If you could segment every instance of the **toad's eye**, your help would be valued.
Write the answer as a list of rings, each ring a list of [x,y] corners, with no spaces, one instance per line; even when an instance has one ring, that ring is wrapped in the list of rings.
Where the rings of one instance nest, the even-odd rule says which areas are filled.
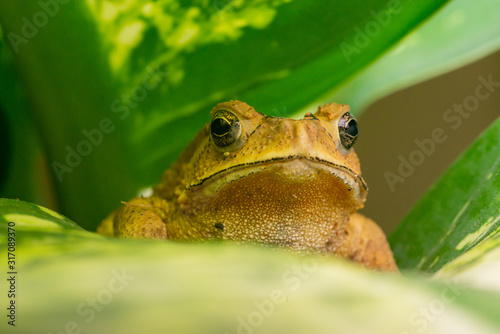
[[[343,147],[348,150],[353,146],[358,136],[358,128],[357,121],[353,118],[349,112],[345,112],[340,119],[338,124],[340,141]]]
[[[221,109],[214,114],[210,125],[210,129],[211,137],[217,148],[226,149],[237,141],[241,136],[242,131],[240,122],[237,116],[231,112],[223,109]]]

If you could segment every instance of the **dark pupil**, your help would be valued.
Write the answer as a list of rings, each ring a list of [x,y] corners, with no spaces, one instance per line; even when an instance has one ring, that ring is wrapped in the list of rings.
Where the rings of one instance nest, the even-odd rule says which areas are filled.
[[[212,133],[218,136],[222,136],[226,134],[231,131],[231,126],[225,119],[221,118],[217,118],[212,121],[211,127]]]
[[[358,134],[358,129],[357,122],[355,119],[351,119],[347,124],[345,131],[347,134],[353,137],[356,137]]]
[[[339,134],[342,146],[349,150],[353,146],[356,141],[358,134],[358,127],[357,122],[349,113],[345,113],[341,118],[338,125],[339,127]]]

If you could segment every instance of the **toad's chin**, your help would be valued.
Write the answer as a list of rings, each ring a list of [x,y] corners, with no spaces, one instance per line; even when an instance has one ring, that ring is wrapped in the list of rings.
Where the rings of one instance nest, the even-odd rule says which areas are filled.
[[[301,184],[314,183],[313,181],[320,178],[327,183],[330,178],[337,181],[333,183],[338,190],[342,190],[349,194],[347,197],[363,203],[367,192],[367,187],[362,177],[350,169],[344,166],[320,160],[301,157],[296,157],[292,158],[288,157],[286,160],[277,158],[269,161],[258,161],[251,164],[237,165],[222,171],[190,187],[189,188],[207,196],[211,196],[229,185],[237,183],[247,183],[242,181],[248,178],[256,181],[260,176],[266,179],[269,187],[279,187],[283,183],[284,186],[288,186],[292,183]],[[246,187],[251,186],[251,184],[240,185]]]

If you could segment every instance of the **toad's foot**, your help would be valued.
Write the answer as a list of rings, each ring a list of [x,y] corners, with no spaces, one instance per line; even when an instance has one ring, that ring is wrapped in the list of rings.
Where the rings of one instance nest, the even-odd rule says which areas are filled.
[[[366,267],[380,270],[397,272],[398,270],[392,252],[386,239],[385,235],[379,226],[375,224],[372,220],[360,214],[355,213],[351,217],[346,229],[346,237],[345,241],[336,252],[340,256],[351,259]]]
[[[110,214],[100,225],[97,229],[98,233],[109,236],[115,236],[123,238],[158,239],[167,239],[167,234],[165,222],[168,216],[167,211],[168,205],[165,200],[155,197],[149,198],[135,198],[125,203],[124,206]]]

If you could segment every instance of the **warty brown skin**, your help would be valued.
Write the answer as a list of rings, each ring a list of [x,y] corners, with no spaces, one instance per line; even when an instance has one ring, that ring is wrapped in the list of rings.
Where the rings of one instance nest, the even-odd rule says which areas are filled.
[[[372,221],[356,212],[365,202],[367,187],[361,176],[359,160],[353,149],[346,146],[339,131],[339,121],[348,119],[349,106],[334,103],[319,107],[314,115],[308,114],[301,120],[272,117],[261,114],[242,101],[229,101],[217,105],[212,111],[212,134],[210,123],[205,125],[177,161],[167,170],[150,198],[134,198],[108,216],[97,229],[100,234],[129,238],[145,238],[183,241],[228,240],[286,248],[301,253],[331,254],[351,259],[366,267],[388,271],[397,271],[391,250],[381,229]],[[227,131],[235,134],[218,138],[216,133]],[[235,122],[230,128],[226,122]]]

